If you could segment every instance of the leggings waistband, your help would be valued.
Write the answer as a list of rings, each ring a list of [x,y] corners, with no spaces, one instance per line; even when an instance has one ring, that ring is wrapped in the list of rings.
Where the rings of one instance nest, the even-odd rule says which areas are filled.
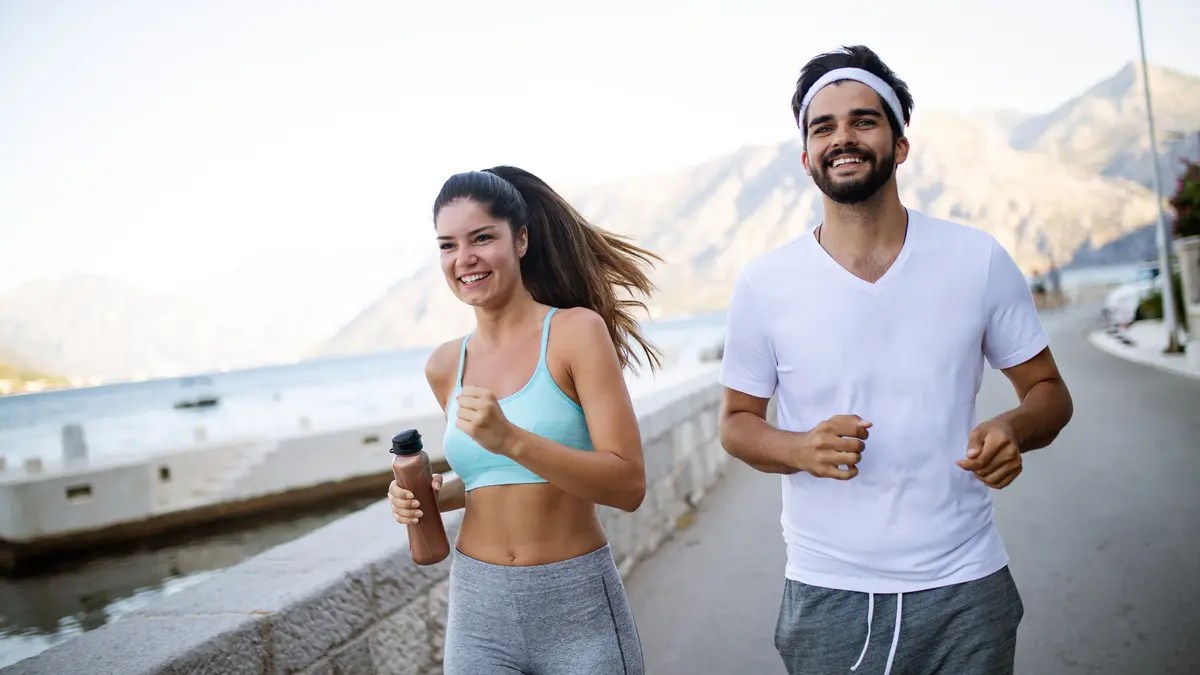
[[[595,550],[566,560],[537,565],[521,566],[498,565],[481,561],[464,554],[455,547],[451,573],[464,581],[487,585],[502,585],[506,590],[539,589],[575,582],[583,578],[618,574],[609,543]]]

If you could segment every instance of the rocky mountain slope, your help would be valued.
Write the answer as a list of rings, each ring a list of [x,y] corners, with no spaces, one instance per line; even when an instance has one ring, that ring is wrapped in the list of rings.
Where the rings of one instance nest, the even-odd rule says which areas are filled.
[[[305,355],[344,354],[434,343],[468,330],[473,316],[453,298],[435,265],[398,280],[371,301],[375,282],[354,284],[333,266],[290,270],[288,275],[252,272],[191,296],[143,288],[90,275],[32,283],[0,294],[0,342],[31,367],[76,378],[138,378],[290,361]],[[1143,227],[1154,222],[1140,70],[1131,65],[1044,115],[996,111],[968,117],[917,110],[910,133],[915,151],[898,174],[904,202],[929,214],[955,219],[992,232],[1027,269],[1049,261],[1116,262],[1144,254],[1153,239]],[[745,261],[814,227],[821,219],[821,196],[800,166],[800,145],[796,141],[744,148],[685,170],[563,191],[598,224],[632,236],[667,259],[654,274],[661,290],[651,302],[657,315],[677,315],[723,307],[734,275]],[[1173,190],[1179,155],[1200,156],[1200,78],[1152,67],[1150,78],[1161,144],[1165,192]]]
[[[1144,118],[1138,70],[1130,66],[1047,115],[1021,118],[1010,113],[973,117],[933,112],[917,113],[910,134],[913,152],[897,173],[903,202],[919,211],[972,225],[992,233],[1026,270],[1070,262],[1078,251],[1113,250],[1113,244],[1155,222],[1156,208],[1138,158],[1148,151]],[[745,148],[682,172],[563,192],[598,225],[629,235],[667,259],[654,275],[660,290],[651,303],[664,316],[722,308],[736,273],[746,261],[815,227],[822,218],[821,194],[802,170],[799,139],[775,145]],[[345,354],[423,344],[460,334],[471,326],[471,313],[454,299],[435,266],[396,283],[319,351],[325,354]],[[1200,80],[1167,70],[1151,70],[1151,82],[1164,128],[1200,129]],[[1185,151],[1182,138],[1163,145]]]
[[[1044,152],[1064,162],[1105,176],[1127,178],[1152,189],[1153,173],[1147,129],[1143,72],[1138,64],[1130,63],[1116,74],[1047,114],[1023,120],[1011,130],[1010,139],[1014,148]],[[1200,79],[1171,69],[1150,66],[1149,75],[1164,194],[1172,193],[1181,168],[1180,159],[1200,157],[1200,125],[1197,118],[1197,108],[1200,101]]]

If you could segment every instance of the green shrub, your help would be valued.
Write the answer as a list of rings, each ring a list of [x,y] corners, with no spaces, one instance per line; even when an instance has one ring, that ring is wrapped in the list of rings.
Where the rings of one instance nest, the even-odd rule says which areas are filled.
[[[1175,237],[1180,238],[1194,236],[1200,236],[1200,163],[1184,160],[1186,168],[1184,174],[1180,177],[1175,195],[1171,198],[1170,203],[1176,212],[1175,231]]]
[[[1155,289],[1139,303],[1135,316],[1135,320],[1160,320],[1164,318],[1163,299],[1161,290]],[[1184,306],[1182,282],[1181,275],[1177,272],[1172,275],[1176,308],[1176,314],[1180,327],[1186,330],[1188,325],[1186,312]]]

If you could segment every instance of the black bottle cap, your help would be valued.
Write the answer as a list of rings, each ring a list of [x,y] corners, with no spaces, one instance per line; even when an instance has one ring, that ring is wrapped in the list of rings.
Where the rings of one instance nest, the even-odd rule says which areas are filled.
[[[404,456],[416,454],[422,450],[423,446],[419,432],[415,429],[409,429],[401,432],[393,437],[391,453]]]

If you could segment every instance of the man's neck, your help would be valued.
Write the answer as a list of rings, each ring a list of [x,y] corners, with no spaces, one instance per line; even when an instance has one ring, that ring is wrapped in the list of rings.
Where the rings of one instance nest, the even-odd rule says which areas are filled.
[[[840,204],[825,197],[825,219],[818,231],[818,241],[831,257],[853,274],[873,283],[883,276],[902,250],[908,228],[908,212],[898,198],[895,182],[890,182],[872,198],[858,204],[850,205]]]

